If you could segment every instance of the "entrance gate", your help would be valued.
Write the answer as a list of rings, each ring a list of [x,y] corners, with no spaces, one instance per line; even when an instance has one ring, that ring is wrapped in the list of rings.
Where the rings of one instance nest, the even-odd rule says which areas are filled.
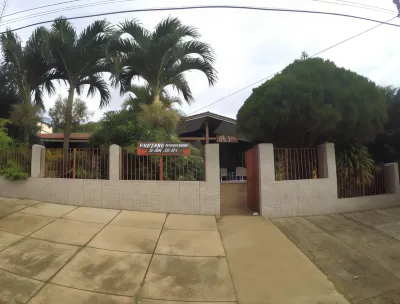
[[[259,178],[259,149],[258,145],[246,151],[246,156],[247,178],[247,200],[248,208],[256,212],[260,213],[260,201]]]

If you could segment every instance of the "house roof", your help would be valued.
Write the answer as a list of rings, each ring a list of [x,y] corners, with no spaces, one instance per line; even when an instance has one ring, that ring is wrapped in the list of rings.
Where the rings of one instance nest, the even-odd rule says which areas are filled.
[[[209,112],[205,112],[198,114],[185,117],[185,120],[188,121],[205,118],[214,118],[214,119],[227,122],[227,123],[236,124],[236,120],[231,118],[213,113],[208,111]]]
[[[244,136],[237,132],[236,120],[228,117],[209,112],[206,112],[194,115],[185,117],[185,123],[179,125],[177,129],[178,134],[182,137],[188,136],[192,136],[196,134],[199,136],[204,136],[205,130],[205,123],[207,120],[210,132],[210,137],[212,134],[217,135],[225,135],[236,136],[240,140],[249,142]]]
[[[64,139],[64,134],[62,133],[37,133],[37,136],[43,141],[63,141]],[[73,141],[87,142],[92,134],[88,133],[71,133],[70,136],[70,140]]]

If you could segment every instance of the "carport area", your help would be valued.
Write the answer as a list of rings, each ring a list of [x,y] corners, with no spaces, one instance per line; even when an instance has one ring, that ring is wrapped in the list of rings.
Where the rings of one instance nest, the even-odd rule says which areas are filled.
[[[391,304],[400,303],[400,208],[319,216],[299,217],[275,219],[273,223],[321,269],[333,283],[339,292],[346,296],[352,303],[363,304]]]
[[[16,303],[49,304],[55,303],[72,304],[94,303],[121,304],[133,303],[139,304],[210,303],[222,304],[236,303],[236,297],[215,216],[184,215],[101,209],[44,203],[36,201],[7,199],[1,198],[0,203],[0,303]]]

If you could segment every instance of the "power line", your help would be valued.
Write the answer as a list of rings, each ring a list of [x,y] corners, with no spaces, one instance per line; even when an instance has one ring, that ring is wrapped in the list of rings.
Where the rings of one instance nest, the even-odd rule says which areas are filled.
[[[396,11],[388,9],[375,6],[368,5],[356,2],[349,1],[343,0],[336,0],[334,1],[347,3],[361,5],[367,7],[374,8],[382,10],[386,10],[387,11],[396,13]]]
[[[33,18],[42,16],[61,12],[66,11],[82,8],[97,6],[102,5],[112,4],[122,2],[135,1],[133,0],[104,0],[106,1],[101,1],[88,4],[84,4],[58,9],[41,12],[36,13],[31,15],[18,17],[13,19],[7,20],[3,21],[5,22],[0,22],[0,25],[6,25],[17,22]]]
[[[194,111],[187,115],[191,115],[204,109],[217,103],[242,91],[255,85],[276,75],[282,71],[283,70],[279,70],[279,71],[272,74],[257,81],[238,90],[213,102],[199,109]],[[395,16],[385,22],[382,23],[368,29],[362,32],[350,37],[335,44],[316,53],[309,57],[311,58],[342,44],[373,30],[382,25],[393,20],[399,16]]]
[[[18,17],[13,19],[6,20],[0,24],[2,25],[6,25],[17,22],[33,18],[52,14],[60,12],[72,10],[82,8],[95,6],[102,5],[111,4],[115,2],[120,2],[135,1],[133,0],[121,0],[117,1],[113,0],[102,1],[74,6],[65,8],[57,9],[35,13],[31,15]],[[311,0],[309,1],[319,2],[337,5],[353,7],[371,10],[383,13],[388,13],[389,15],[390,10],[382,11],[375,8],[370,8],[362,6],[356,3],[356,5],[335,2],[323,0]],[[75,0],[73,1],[61,2],[57,4],[62,4],[80,1],[82,0]],[[42,8],[57,5],[56,3],[52,5],[45,6],[39,7]],[[34,8],[26,11],[38,9],[40,8]],[[394,10],[390,12],[395,12]],[[13,13],[16,14],[18,13]],[[6,15],[9,16],[11,15]]]
[[[33,8],[20,11],[9,14],[4,16],[4,17],[8,17],[14,15],[26,12],[36,10],[43,8],[47,8],[48,7],[60,5],[74,2],[83,1],[81,0],[69,0],[71,1],[66,1],[53,4],[51,4],[43,6]]]
[[[388,25],[398,27],[400,27],[400,25],[381,21],[374,19],[368,18],[352,15],[337,13],[321,11],[303,10],[292,9],[274,8],[256,7],[250,6],[239,6],[217,5],[208,5],[206,6],[192,6],[170,7],[156,8],[138,9],[126,10],[95,14],[72,17],[66,17],[65,20],[72,20],[111,15],[136,12],[137,13],[143,12],[166,11],[194,10],[197,9],[238,9],[247,10],[270,11],[276,12],[299,13],[316,14],[327,15],[350,18]],[[53,22],[55,20],[48,20],[31,24],[10,30],[11,31],[15,31],[23,29],[34,26],[36,26]],[[6,32],[1,32],[1,34]]]
[[[382,13],[391,14],[396,13],[396,11],[389,10],[380,8],[374,8],[363,6],[358,5],[360,4],[355,3],[350,4],[334,2],[330,1],[322,0],[312,0],[310,1],[325,3],[331,4],[344,6],[351,7],[359,8],[363,9],[370,10]]]

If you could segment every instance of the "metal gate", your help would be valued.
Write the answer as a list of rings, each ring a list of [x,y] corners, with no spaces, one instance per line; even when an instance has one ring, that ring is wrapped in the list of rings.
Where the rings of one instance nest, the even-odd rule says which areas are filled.
[[[259,180],[259,149],[258,145],[246,151],[246,156],[247,178],[247,194],[248,208],[256,212],[260,213],[260,203]]]

